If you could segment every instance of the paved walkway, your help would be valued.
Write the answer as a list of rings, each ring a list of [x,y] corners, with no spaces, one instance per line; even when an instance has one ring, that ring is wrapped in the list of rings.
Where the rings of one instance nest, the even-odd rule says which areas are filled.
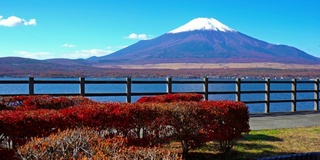
[[[279,113],[259,114],[250,114],[250,118],[249,122],[251,131],[252,130],[270,129],[289,128],[300,127],[313,126],[320,126],[320,111],[298,111],[300,112]]]

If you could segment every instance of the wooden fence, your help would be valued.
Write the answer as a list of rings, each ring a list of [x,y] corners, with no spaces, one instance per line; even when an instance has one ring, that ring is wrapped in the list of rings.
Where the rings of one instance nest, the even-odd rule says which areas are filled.
[[[209,95],[230,94],[235,95],[235,101],[241,101],[245,103],[250,104],[264,104],[264,112],[269,114],[270,110],[270,103],[280,103],[287,102],[291,103],[291,111],[293,112],[297,111],[297,102],[314,102],[314,110],[319,110],[319,79],[306,81],[298,81],[297,79],[287,80],[271,80],[268,78],[264,80],[243,80],[239,78],[231,81],[225,80],[227,81],[204,78],[201,80],[197,79],[193,80],[175,80],[169,77],[164,80],[136,80],[129,77],[125,79],[121,80],[88,80],[83,77],[80,77],[79,80],[56,80],[52,79],[48,80],[35,80],[34,77],[29,77],[29,80],[0,80],[0,84],[27,84],[29,89],[29,94],[13,94],[16,95],[40,95],[35,93],[34,85],[41,84],[78,84],[80,93],[72,94],[48,94],[55,96],[75,96],[79,95],[88,97],[109,96],[126,96],[126,102],[131,103],[132,96],[138,96],[155,95],[171,93],[177,93],[172,91],[172,86],[176,84],[199,84],[203,85],[203,91],[199,92],[191,92],[194,93],[204,94],[205,101],[209,99]],[[126,85],[126,92],[122,93],[86,93],[86,88],[85,90],[87,84],[122,84]],[[132,84],[166,84],[166,92],[132,92]],[[235,91],[209,91],[209,84],[235,84]],[[242,101],[240,96],[246,94],[264,94],[264,100],[250,100]],[[242,84],[264,84],[264,90],[251,90],[249,91],[241,89]],[[291,99],[283,100],[271,100],[270,95],[276,93],[291,93]],[[271,90],[271,84],[291,84],[291,90]],[[297,93],[314,93],[314,98],[310,99],[297,99]],[[297,89],[297,84],[314,84],[313,90],[305,90]],[[11,94],[0,94],[0,96],[14,96]]]

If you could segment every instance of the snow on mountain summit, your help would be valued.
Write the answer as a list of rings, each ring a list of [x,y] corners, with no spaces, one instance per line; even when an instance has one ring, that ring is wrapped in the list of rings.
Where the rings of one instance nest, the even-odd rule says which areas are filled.
[[[210,30],[226,32],[229,31],[234,32],[236,31],[227,26],[223,24],[217,20],[213,18],[197,18],[195,19],[194,19],[184,25],[169,32],[167,33],[176,33],[192,31],[197,30]]]

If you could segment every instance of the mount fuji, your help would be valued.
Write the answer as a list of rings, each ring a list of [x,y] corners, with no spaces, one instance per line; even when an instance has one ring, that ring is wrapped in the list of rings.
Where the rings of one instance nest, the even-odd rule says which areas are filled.
[[[275,45],[249,36],[235,30],[225,25],[213,18],[197,18],[192,20],[184,25],[153,39],[140,41],[132,45],[106,56],[89,58],[89,60],[95,61],[101,64],[146,64],[169,63],[242,63],[267,62],[305,64],[320,64],[320,59],[304,52],[296,48],[285,45]]]

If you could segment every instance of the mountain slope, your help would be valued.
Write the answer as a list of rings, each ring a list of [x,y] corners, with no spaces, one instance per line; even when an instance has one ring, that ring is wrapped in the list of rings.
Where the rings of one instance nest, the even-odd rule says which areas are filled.
[[[315,64],[320,63],[319,59],[293,47],[282,45],[276,45],[265,42],[246,35],[240,32],[236,31],[214,19],[200,18],[193,20],[186,24],[165,34],[150,40],[140,41],[128,47],[106,56],[94,58],[101,63],[143,64],[164,63],[223,63],[246,62],[273,62],[288,63],[311,64]]]

